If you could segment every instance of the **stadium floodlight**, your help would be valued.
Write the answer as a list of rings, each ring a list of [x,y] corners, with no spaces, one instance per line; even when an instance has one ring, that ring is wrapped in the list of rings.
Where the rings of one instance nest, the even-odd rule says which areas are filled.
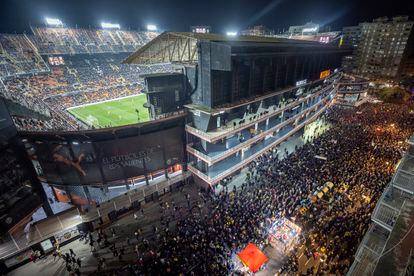
[[[227,34],[225,35],[230,36],[237,36],[237,32],[233,31],[229,31],[225,33]]]
[[[120,25],[119,24],[115,24],[106,22],[102,22],[101,25],[102,28],[107,29],[120,29]]]
[[[59,19],[54,18],[50,18],[46,17],[45,19],[47,24],[49,25],[56,26],[62,26],[63,24],[61,20]]]
[[[157,31],[157,26],[153,24],[147,24],[147,30],[150,31]]]

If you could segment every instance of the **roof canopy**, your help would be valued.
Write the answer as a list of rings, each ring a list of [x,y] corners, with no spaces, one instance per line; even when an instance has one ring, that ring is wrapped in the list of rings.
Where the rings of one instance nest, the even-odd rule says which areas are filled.
[[[249,268],[253,273],[257,272],[262,265],[269,260],[268,259],[268,258],[256,245],[252,244],[248,244],[245,249],[238,254],[239,257],[244,264],[249,267]]]
[[[241,35],[237,36],[228,36],[216,34],[204,33],[180,32],[164,32],[139,49],[125,60],[124,63],[133,64],[173,63],[195,63],[198,61],[197,42],[202,40],[207,41],[220,42],[235,45],[242,45],[246,46],[251,45],[267,45],[282,44],[288,46],[293,45],[298,46],[325,46],[315,42],[274,37],[245,36]]]

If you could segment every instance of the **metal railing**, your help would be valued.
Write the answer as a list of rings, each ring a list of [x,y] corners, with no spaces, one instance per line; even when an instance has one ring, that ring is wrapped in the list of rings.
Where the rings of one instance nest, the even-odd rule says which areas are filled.
[[[282,128],[288,124],[292,122],[311,111],[314,107],[327,100],[331,96],[329,95],[313,104],[294,116],[282,122],[281,122],[269,129],[264,131],[250,139],[216,155],[211,157],[195,149],[189,145],[187,145],[187,151],[192,154],[198,157],[210,165],[218,162],[222,160],[227,156],[232,155],[240,149],[261,139],[270,133]]]
[[[273,147],[281,143],[287,139],[299,130],[305,125],[313,121],[323,112],[328,108],[328,104],[323,107],[310,118],[306,120],[287,133],[282,137],[260,150],[256,152],[256,153],[224,171],[212,178],[202,172],[195,167],[188,163],[188,167],[190,171],[211,185],[213,185],[217,183],[224,178],[234,172],[243,167],[252,161],[258,156]],[[321,101],[318,105],[322,105]]]
[[[396,249],[397,245],[402,248],[401,242],[405,239],[412,229],[412,222],[407,223],[406,217],[412,216],[413,196],[412,194],[396,186],[397,175],[401,172],[404,167],[403,162],[401,162],[392,180],[387,186],[378,201],[371,216],[372,224],[369,230],[365,235],[357,250],[354,261],[347,274],[348,276],[373,275],[376,271],[378,265],[382,265],[381,269],[387,269],[388,266],[391,265],[390,269],[395,270],[394,265],[399,266],[394,259],[396,256],[400,256],[400,252],[394,252],[394,256],[390,256],[383,260],[390,261],[390,264],[385,264],[379,261],[384,258],[384,254],[389,254]],[[410,155],[407,152],[403,159],[404,160]],[[405,221],[401,225],[400,220]],[[371,229],[376,229],[376,233]],[[403,233],[399,232],[404,229]]]
[[[262,122],[267,119],[280,113],[303,102],[314,98],[325,92],[329,89],[335,89],[334,85],[330,84],[319,91],[313,94],[311,94],[298,100],[288,104],[280,108],[272,110],[267,109],[268,113],[261,116],[257,114],[257,119],[250,121],[247,123],[238,124],[238,126],[234,127],[229,127],[226,129],[222,129],[216,132],[205,132],[198,129],[187,124],[186,127],[186,131],[200,138],[209,142],[214,142],[239,131],[247,128],[258,123]]]

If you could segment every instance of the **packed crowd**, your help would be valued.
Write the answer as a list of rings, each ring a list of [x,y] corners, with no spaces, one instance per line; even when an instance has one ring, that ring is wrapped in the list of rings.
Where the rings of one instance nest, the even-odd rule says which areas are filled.
[[[53,111],[48,119],[44,120],[36,118],[23,117],[15,115],[12,116],[14,123],[18,130],[27,131],[39,131],[37,132],[45,131],[49,131],[80,130],[82,127],[77,120],[70,116],[65,116],[65,118],[62,114]]]
[[[4,80],[3,82],[7,90],[26,98],[33,97],[40,99],[47,98],[53,96],[71,93],[94,91],[105,88],[140,83],[142,86],[143,82],[140,75],[150,73],[154,71],[159,71],[163,72],[171,70],[171,65],[140,66],[136,65],[121,64],[123,59],[128,56],[125,54],[97,54],[95,55],[85,55],[63,56],[64,64],[58,65],[50,65],[51,71],[50,73]]]
[[[86,126],[65,112],[66,108],[91,102],[95,100],[106,100],[141,92],[143,84],[140,74],[171,71],[171,65],[142,66],[122,64],[123,60],[134,51],[158,35],[158,33],[123,30],[84,29],[74,28],[40,28],[33,28],[33,35],[19,34],[0,34],[0,94],[4,97],[42,115],[50,119],[45,120],[31,116],[27,117],[22,114],[13,117],[19,129],[40,131],[45,130],[75,130]]]
[[[325,260],[318,268],[320,273],[326,273],[332,275],[344,275],[349,267],[358,245],[369,225],[371,212],[383,189],[390,180],[396,164],[406,147],[406,140],[414,130],[414,115],[408,106],[366,104],[356,110],[345,110],[333,109],[325,115],[333,127],[317,138],[310,137],[310,142],[290,154],[273,149],[264,154],[249,166],[249,172],[243,185],[236,189],[225,189],[218,194],[211,193],[211,197],[194,206],[188,200],[188,209],[197,210],[209,205],[208,216],[195,211],[188,216],[179,219],[176,231],[170,231],[168,225],[164,223],[161,229],[154,229],[154,239],[150,241],[138,238],[139,244],[136,249],[137,262],[123,269],[134,275],[226,275],[233,271],[233,256],[249,243],[254,243],[261,248],[266,246],[267,229],[274,220],[280,217],[288,218],[300,226],[305,236],[299,242],[306,247],[305,252],[307,257],[321,258]],[[301,212],[302,204],[320,190],[326,182],[331,182],[335,185],[325,196],[308,206],[305,212]],[[292,254],[278,272],[285,275],[291,275],[299,271],[299,263],[296,255]],[[326,157],[326,160],[315,158],[316,155]],[[311,268],[301,273],[313,273]]]
[[[66,112],[67,108],[93,102],[118,98],[140,93],[143,88],[143,81],[140,75],[155,72],[167,72],[172,70],[172,66],[168,64],[149,66],[142,66],[121,64],[122,60],[128,55],[123,53],[117,54],[107,54],[62,56],[63,63],[58,65],[49,64],[51,71],[43,74],[29,75],[6,79],[0,83],[0,92],[3,96],[28,108],[49,117],[49,120],[15,117],[19,129],[28,130],[74,130],[78,127],[86,127]]]
[[[108,29],[92,29],[70,28],[51,28],[37,27],[33,29],[34,35],[30,37],[33,42],[36,46],[41,54],[75,54],[88,53],[92,54],[97,53],[106,53],[110,52],[114,53],[123,52],[132,52],[149,41],[156,37],[158,33],[154,32]]]
[[[109,53],[129,53],[133,52],[157,36],[157,32],[144,32],[124,30],[78,29],[80,28],[47,28],[39,27],[33,29],[33,35],[21,34],[0,34],[0,79],[11,78],[21,75],[31,75],[49,71],[49,67],[40,55],[60,55],[71,54],[69,55],[86,54]]]
[[[31,74],[48,71],[48,67],[37,52],[26,35],[8,34],[0,34],[0,79],[11,77],[24,74]]]

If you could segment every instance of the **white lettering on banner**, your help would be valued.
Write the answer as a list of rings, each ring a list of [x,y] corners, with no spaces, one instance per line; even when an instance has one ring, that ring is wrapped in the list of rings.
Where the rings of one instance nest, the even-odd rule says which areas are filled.
[[[122,168],[132,167],[141,168],[143,167],[143,162],[145,161],[146,163],[151,162],[151,158],[150,158],[149,154],[153,153],[155,149],[155,147],[154,147],[138,152],[133,152],[126,154],[110,156],[111,157],[103,157],[102,160],[102,164],[106,165],[111,170]]]

